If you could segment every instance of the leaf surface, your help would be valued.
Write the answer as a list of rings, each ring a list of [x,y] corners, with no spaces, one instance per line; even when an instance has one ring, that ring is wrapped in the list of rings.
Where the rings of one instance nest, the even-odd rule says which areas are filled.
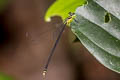
[[[61,16],[63,20],[69,16],[68,13],[71,12],[75,12],[75,9],[84,3],[85,3],[86,0],[56,0],[50,7],[47,11],[45,16],[45,20],[48,21],[52,20],[50,18],[54,16]]]
[[[120,0],[88,0],[88,4],[77,8],[76,13],[76,18],[77,22],[73,21],[71,24],[71,26],[72,30],[75,34],[80,40],[81,42],[89,51],[98,61],[108,68],[119,73],[120,73],[120,14],[120,8],[119,10],[120,4]]]

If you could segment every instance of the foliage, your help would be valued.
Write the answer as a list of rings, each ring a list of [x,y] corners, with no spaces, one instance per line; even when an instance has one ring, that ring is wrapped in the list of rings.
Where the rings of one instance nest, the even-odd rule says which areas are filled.
[[[0,13],[2,9],[3,10],[6,5],[8,1],[9,0],[0,0]]]
[[[9,76],[7,76],[7,75],[0,72],[0,80],[14,80]]]
[[[63,20],[67,17],[68,17],[68,13],[71,12],[75,12],[75,10],[76,8],[86,2],[84,1],[86,0],[58,0],[54,2],[47,11],[45,16],[45,20],[48,21],[50,21],[50,18],[54,16],[61,16]],[[71,5],[72,5],[72,6],[71,7]]]
[[[78,37],[81,42],[89,51],[98,61],[108,68],[116,72],[120,73],[120,7],[120,0],[87,0],[87,4],[83,5],[81,4],[85,3],[86,2],[79,0],[75,0],[72,2],[69,3],[69,1],[65,2],[64,1],[64,0],[59,0],[59,1],[57,1],[51,6],[50,10],[48,10],[47,14],[46,19],[49,17],[56,15],[62,16],[63,20],[65,18],[67,13],[72,11],[73,13],[74,9],[79,5],[81,5],[83,6],[78,7],[75,12],[76,16],[75,20],[72,21],[70,27],[71,25],[71,29],[76,36]],[[56,3],[58,3],[60,1],[60,5],[56,5]],[[57,10],[54,11],[54,8],[57,7]],[[66,13],[64,10],[66,9],[68,9]],[[66,4],[68,4],[70,4],[67,7]],[[75,4],[74,1],[77,2]],[[64,9],[61,7],[65,7]],[[75,5],[76,7],[74,7]],[[62,8],[62,10],[60,9]],[[77,3],[77,6],[76,5]],[[71,8],[72,7],[74,8]],[[58,14],[55,14],[56,13]]]

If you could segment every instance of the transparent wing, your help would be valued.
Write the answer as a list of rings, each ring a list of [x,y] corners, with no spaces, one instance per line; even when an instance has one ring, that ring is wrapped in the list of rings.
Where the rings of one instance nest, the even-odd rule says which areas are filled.
[[[42,40],[49,39],[56,40],[56,38],[58,35],[61,29],[61,25],[64,23],[50,23],[52,24],[48,24],[48,26],[42,26],[47,28],[41,29],[43,28],[39,29],[36,29],[39,31],[36,31],[36,34],[34,30],[28,31],[25,33],[26,38],[31,41],[33,42],[31,43],[37,43]],[[52,25],[54,26],[49,26]],[[34,33],[33,34],[33,32],[34,32]]]
[[[53,36],[53,40],[56,40],[56,38],[59,34],[62,28],[63,24],[64,23],[58,23],[60,24],[56,24],[56,28],[54,29]]]

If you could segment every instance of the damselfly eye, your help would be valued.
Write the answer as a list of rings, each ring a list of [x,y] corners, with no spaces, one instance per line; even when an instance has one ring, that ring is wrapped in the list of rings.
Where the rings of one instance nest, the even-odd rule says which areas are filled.
[[[75,15],[75,13],[69,12],[68,14],[71,16]]]
[[[72,12],[69,12],[69,15],[72,16]]]

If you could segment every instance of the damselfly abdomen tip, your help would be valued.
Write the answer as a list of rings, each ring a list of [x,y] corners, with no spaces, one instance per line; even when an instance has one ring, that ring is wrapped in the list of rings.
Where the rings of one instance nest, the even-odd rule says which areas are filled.
[[[44,70],[42,74],[43,75],[43,79],[45,79],[47,71],[48,70]]]

